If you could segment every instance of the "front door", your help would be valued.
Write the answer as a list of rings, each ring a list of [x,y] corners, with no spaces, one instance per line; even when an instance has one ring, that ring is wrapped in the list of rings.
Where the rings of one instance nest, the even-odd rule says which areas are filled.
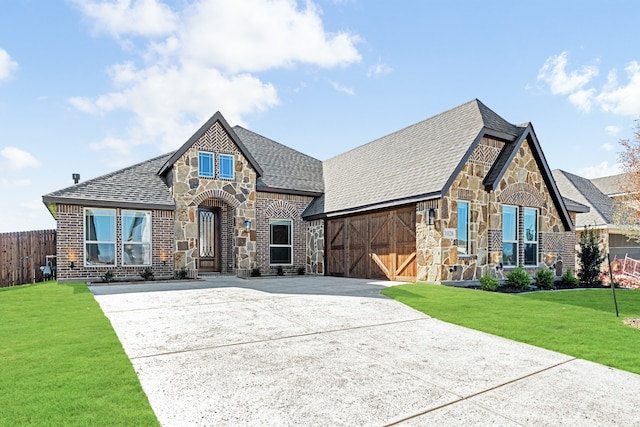
[[[201,207],[198,214],[199,220],[199,272],[220,272],[220,252],[219,248],[220,236],[220,209]]]

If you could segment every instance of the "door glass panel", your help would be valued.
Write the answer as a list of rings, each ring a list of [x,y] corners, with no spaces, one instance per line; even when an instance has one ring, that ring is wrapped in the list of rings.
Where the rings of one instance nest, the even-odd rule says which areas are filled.
[[[203,210],[199,212],[200,246],[200,257],[214,257],[215,237],[215,212]]]

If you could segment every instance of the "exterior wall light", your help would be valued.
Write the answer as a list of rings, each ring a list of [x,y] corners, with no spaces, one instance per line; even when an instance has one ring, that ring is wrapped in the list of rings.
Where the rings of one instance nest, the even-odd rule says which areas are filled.
[[[250,232],[251,224],[251,220],[247,219],[244,221],[245,229],[246,227],[246,232],[248,233]]]
[[[75,263],[77,260],[77,258],[76,251],[72,249],[72,250],[69,251],[69,254],[70,268],[73,269],[75,268]]]
[[[435,210],[434,208],[430,208],[428,212],[427,225],[432,226],[434,225],[435,219]]]

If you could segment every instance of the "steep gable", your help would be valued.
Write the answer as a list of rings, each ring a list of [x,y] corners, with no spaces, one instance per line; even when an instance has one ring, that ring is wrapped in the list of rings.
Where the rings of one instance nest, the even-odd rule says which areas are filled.
[[[239,151],[247,160],[258,176],[263,174],[262,169],[249,151],[238,137],[219,111],[218,111],[171,156],[158,172],[158,175],[164,175],[170,171],[175,162],[179,159],[191,148],[207,148],[213,151],[226,152],[233,153]]]

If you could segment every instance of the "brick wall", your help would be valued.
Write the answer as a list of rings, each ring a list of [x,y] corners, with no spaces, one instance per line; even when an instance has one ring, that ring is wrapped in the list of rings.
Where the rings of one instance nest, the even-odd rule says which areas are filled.
[[[116,266],[85,266],[84,237],[84,207],[76,205],[59,205],[57,207],[57,277],[60,282],[79,281],[99,281],[108,271],[112,272],[115,280],[142,280],[140,273],[147,267],[141,266],[130,267],[122,265],[123,256],[122,249],[122,209],[114,209],[116,214]],[[173,230],[174,226],[173,211],[151,210],[152,230],[152,268],[156,279],[173,278]],[[71,262],[75,263],[74,268],[70,268]]]
[[[292,219],[293,245],[292,266],[283,266],[284,273],[295,274],[300,266],[306,269],[307,261],[307,224],[300,215],[314,198],[307,196],[289,195],[273,193],[258,192],[256,199],[256,264],[263,274],[275,274],[276,267],[271,265],[269,259],[269,219]]]

